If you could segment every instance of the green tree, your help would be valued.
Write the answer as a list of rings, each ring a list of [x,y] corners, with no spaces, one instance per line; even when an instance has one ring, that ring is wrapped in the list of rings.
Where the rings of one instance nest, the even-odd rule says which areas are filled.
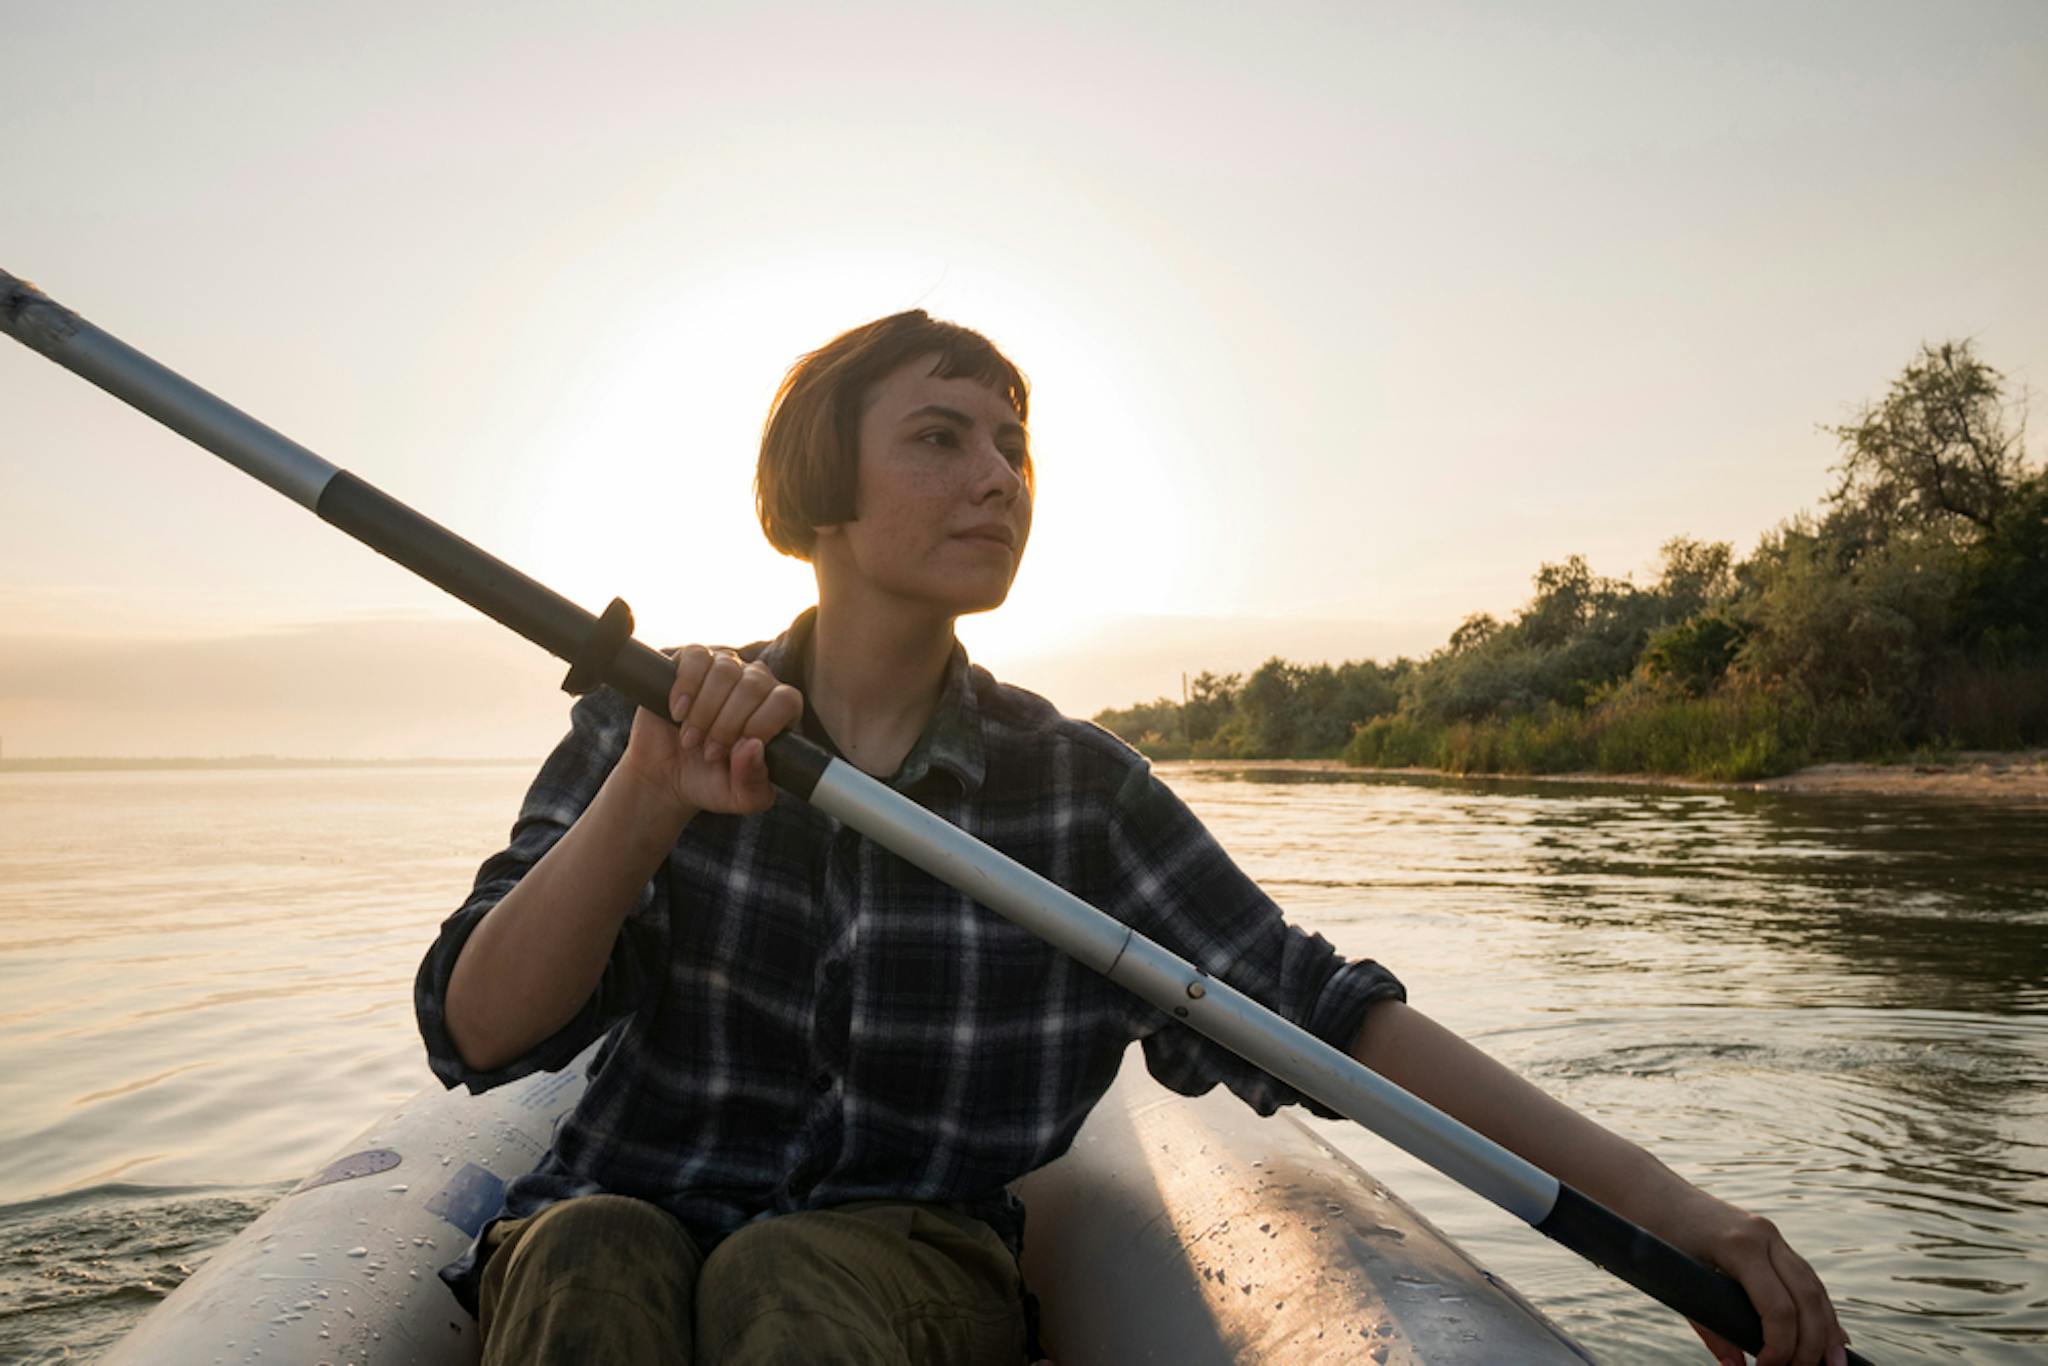
[[[1865,406],[1854,423],[1829,428],[1842,444],[1837,486],[1829,497],[1840,532],[1856,551],[1881,545],[1902,531],[1917,530],[1967,538],[1992,531],[2024,478],[2024,413],[2002,396],[2002,374],[1976,358],[1969,340],[1924,346],[1879,403]]]
[[[1657,591],[1663,600],[1663,610],[1671,620],[1682,620],[1724,602],[1734,594],[1737,585],[1733,570],[1732,546],[1727,542],[1703,542],[1684,537],[1676,537],[1666,542],[1660,550],[1661,571]]]
[[[1945,647],[1953,617],[1954,590],[1963,551],[1940,535],[1900,535],[1843,569],[1827,537],[1795,525],[1782,528],[1760,550],[1756,594],[1741,604],[1744,634],[1737,665],[1745,677],[1772,689],[1789,689],[1815,701],[1858,699],[1884,706],[1904,718],[1914,714],[1924,701],[1930,672]]]
[[[2011,500],[1993,531],[1972,549],[1958,593],[1957,613],[1962,642],[1974,656],[1990,664],[2016,663],[2029,658],[2048,658],[2048,472],[2034,475]]]
[[[1241,675],[1234,673],[1220,676],[1205,670],[1192,680],[1186,705],[1184,723],[1188,739],[1195,745],[1201,745],[1212,740],[1229,720],[1235,708],[1237,692],[1241,684]]]
[[[1744,635],[1742,626],[1722,612],[1704,612],[1652,634],[1645,647],[1640,664],[1651,679],[1666,679],[1693,696],[1705,696],[1721,679],[1735,659]]]
[[[1452,632],[1448,639],[1446,650],[1453,655],[1465,653],[1483,646],[1502,631],[1502,624],[1489,613],[1477,613],[1468,616]]]

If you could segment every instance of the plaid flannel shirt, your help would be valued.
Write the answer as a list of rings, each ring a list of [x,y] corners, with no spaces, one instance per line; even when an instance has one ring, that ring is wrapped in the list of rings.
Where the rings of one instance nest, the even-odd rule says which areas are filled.
[[[505,1217],[528,1216],[558,1199],[603,1191],[646,1199],[672,1212],[705,1250],[751,1218],[866,1199],[948,1202],[988,1221],[1017,1246],[1023,1214],[1005,1184],[1062,1154],[1136,1039],[1155,1078],[1190,1096],[1222,1083],[1263,1114],[1303,1096],[850,829],[783,792],[766,814],[696,816],[626,918],[596,991],[570,1023],[512,1064],[486,1072],[464,1065],[446,1030],[443,1007],[453,966],[473,928],[577,819],[623,751],[634,709],[619,693],[600,688],[574,705],[572,730],[540,768],[504,850],[483,863],[468,901],[444,923],[416,978],[416,1011],[433,1070],[447,1083],[481,1091],[537,1070],[558,1068],[609,1030],[585,1093],[538,1168],[509,1187]],[[1135,752],[1100,728],[1063,717],[1036,695],[999,683],[955,647],[935,715],[890,785],[1336,1046],[1348,1046],[1368,1006],[1403,990],[1376,962],[1343,960],[1323,938],[1292,927]],[[778,639],[740,651],[797,681],[812,613]],[[474,1268],[462,1263],[445,1273],[460,1289]]]

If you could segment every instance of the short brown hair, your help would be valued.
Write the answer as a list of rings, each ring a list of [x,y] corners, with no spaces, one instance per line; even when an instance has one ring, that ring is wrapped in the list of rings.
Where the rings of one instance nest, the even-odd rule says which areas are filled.
[[[926,353],[936,355],[932,377],[974,379],[1007,398],[1021,423],[1028,423],[1028,384],[1021,371],[984,336],[964,327],[934,319],[921,309],[895,314],[847,331],[794,363],[779,387],[765,423],[755,481],[756,510],[769,542],[785,554],[808,560],[816,543],[816,528],[854,520],[860,419],[871,388],[904,363]],[[1033,481],[1028,453],[1021,471],[1028,489]]]

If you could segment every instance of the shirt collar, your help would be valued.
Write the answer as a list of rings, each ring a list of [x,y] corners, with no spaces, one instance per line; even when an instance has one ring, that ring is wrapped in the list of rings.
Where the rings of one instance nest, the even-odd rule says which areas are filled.
[[[967,654],[956,637],[948,659],[940,696],[928,724],[889,783],[893,787],[908,794],[935,771],[946,773],[958,781],[964,794],[971,795],[979,790],[985,778],[985,751],[982,724]],[[800,614],[785,632],[763,648],[759,657],[781,681],[802,688],[803,663],[810,646],[817,610],[814,606]]]

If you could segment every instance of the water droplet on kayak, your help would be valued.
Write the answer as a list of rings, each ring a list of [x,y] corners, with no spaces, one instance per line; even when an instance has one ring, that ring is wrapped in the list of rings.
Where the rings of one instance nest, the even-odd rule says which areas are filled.
[[[358,1246],[349,1250],[346,1255],[351,1258],[362,1258],[367,1256],[367,1247]]]

